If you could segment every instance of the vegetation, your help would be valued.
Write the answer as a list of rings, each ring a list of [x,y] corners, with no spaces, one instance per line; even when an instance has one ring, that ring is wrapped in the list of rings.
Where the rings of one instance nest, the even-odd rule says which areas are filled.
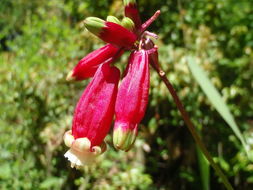
[[[70,83],[65,81],[66,75],[83,56],[102,45],[101,41],[84,30],[81,20],[90,15],[104,18],[108,15],[122,16],[123,7],[121,0],[100,1],[88,0],[43,0],[39,1],[19,0],[1,0],[0,9],[0,115],[0,189],[88,189],[100,190],[157,189],[225,189],[212,169],[208,165],[195,143],[165,86],[155,72],[151,73],[150,101],[146,115],[140,127],[138,139],[133,149],[126,153],[114,150],[112,146],[93,166],[80,171],[73,170],[63,155],[67,149],[62,142],[63,133],[71,127],[72,116],[75,105],[88,81]],[[253,103],[252,98],[253,84],[252,80],[253,72],[253,4],[251,0],[245,0],[241,2],[213,0],[191,1],[187,0],[167,1],[138,0],[143,21],[151,16],[157,9],[161,9],[161,17],[149,28],[161,37],[155,42],[159,45],[160,63],[179,95],[208,149],[235,189],[246,190],[253,188]],[[189,55],[197,57],[198,63],[205,71],[226,102],[250,148],[248,158],[240,141],[212,105],[191,74],[186,61]],[[127,64],[126,55],[116,64],[121,69]],[[111,136],[107,136],[107,142],[111,145]]]

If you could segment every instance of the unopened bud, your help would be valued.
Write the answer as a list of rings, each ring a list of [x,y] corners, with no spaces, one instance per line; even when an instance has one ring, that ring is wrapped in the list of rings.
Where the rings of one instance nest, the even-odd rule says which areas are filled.
[[[115,115],[114,134],[113,138],[114,142],[114,146],[119,149],[126,151],[130,149],[134,142],[137,134],[137,127],[143,118],[145,113],[148,101],[150,75],[149,74],[149,62],[148,58],[149,52],[143,50],[139,50],[131,53],[128,65],[127,66],[127,70],[119,88],[117,95],[116,103],[115,108]],[[148,51],[153,51],[152,49]]]
[[[68,81],[83,80],[88,78],[93,77],[100,64],[105,63],[103,62],[108,61],[111,59],[112,62],[114,60],[112,59],[118,51],[118,48],[113,45],[109,44],[106,45],[90,53],[81,59],[78,63],[68,74],[66,80]],[[122,51],[117,55],[119,56],[124,52]]]
[[[101,39],[106,42],[114,45],[118,47],[124,47],[129,48],[129,49],[133,47],[137,39],[137,36],[132,32],[118,24],[111,22],[105,21],[95,17],[87,17],[89,18],[85,19],[84,24],[88,30],[97,36]]]
[[[142,24],[139,13],[137,6],[136,0],[124,0],[124,5],[125,9],[124,7],[125,16],[131,18],[132,20],[135,24],[135,26],[137,30],[141,27],[141,22]]]
[[[115,23],[121,25],[121,24],[120,20],[116,17],[112,16],[107,16],[107,17],[106,21]]]
[[[124,17],[122,21],[122,26],[126,28],[131,31],[133,31],[135,27],[135,25],[133,21],[128,17]]]
[[[102,31],[105,26],[105,21],[99,18],[95,17],[89,17],[85,19],[84,22],[85,27],[92,33],[98,36]]]
[[[129,4],[136,5],[136,0],[123,0],[124,6],[129,6]]]

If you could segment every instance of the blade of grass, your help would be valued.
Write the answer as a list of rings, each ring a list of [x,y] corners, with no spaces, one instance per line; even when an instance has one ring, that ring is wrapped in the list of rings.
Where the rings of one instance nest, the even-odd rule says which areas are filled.
[[[202,184],[202,189],[205,190],[209,190],[210,188],[210,169],[208,161],[206,159],[198,146],[196,147],[197,149],[197,153],[198,161],[200,172]]]
[[[188,57],[188,65],[194,77],[200,86],[203,91],[206,95],[212,104],[218,112],[230,127],[241,142],[248,156],[248,151],[246,143],[244,138],[239,129],[239,128],[236,123],[226,104],[223,100],[221,96],[214,86],[208,78],[206,74],[201,67],[196,64],[196,59],[193,57]]]

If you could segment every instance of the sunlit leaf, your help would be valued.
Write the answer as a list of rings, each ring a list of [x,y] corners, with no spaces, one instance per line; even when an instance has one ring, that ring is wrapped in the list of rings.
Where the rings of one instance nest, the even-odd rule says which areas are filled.
[[[197,65],[196,60],[194,57],[188,57],[188,65],[194,77],[208,98],[212,104],[226,122],[231,128],[237,137],[239,138],[247,153],[247,148],[246,143],[242,134],[239,129],[239,128],[236,123],[226,104],[219,93],[211,82],[208,78],[206,74],[201,67]]]

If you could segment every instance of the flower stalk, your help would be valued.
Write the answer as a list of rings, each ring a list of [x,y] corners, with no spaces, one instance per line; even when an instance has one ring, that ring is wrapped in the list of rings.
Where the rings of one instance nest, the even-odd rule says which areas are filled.
[[[156,20],[160,14],[160,10],[159,10],[157,11],[156,11],[154,15],[144,23],[141,25],[141,30],[140,28],[141,32],[139,33],[142,33]]]
[[[155,70],[158,74],[161,79],[164,83],[169,91],[177,107],[189,130],[195,141],[205,156],[218,175],[222,180],[225,186],[228,190],[233,190],[233,188],[232,186],[218,165],[215,163],[210,154],[203,143],[203,142],[197,132],[190,118],[178,96],[175,90],[170,82],[166,76],[165,72],[164,72],[158,64],[155,64],[151,62],[151,65]]]

